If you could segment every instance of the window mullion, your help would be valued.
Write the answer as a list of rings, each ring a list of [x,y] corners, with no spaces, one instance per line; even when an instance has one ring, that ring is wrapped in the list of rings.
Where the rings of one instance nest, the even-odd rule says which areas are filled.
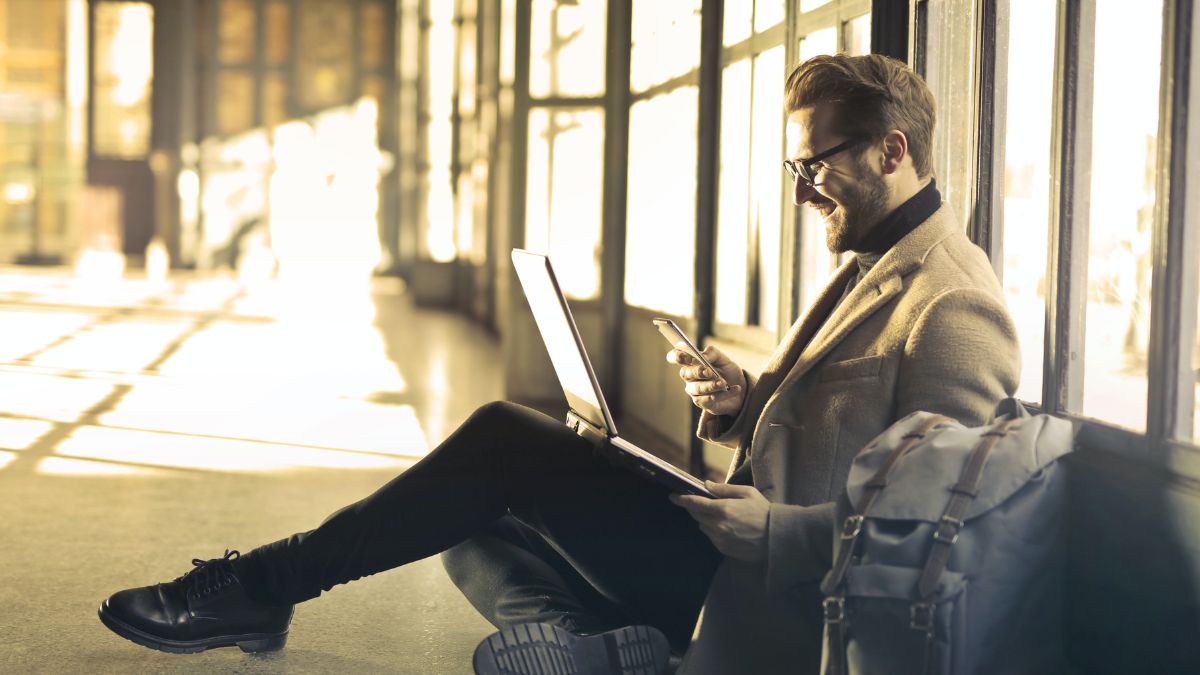
[[[1084,344],[1088,251],[1089,195],[1091,180],[1091,114],[1093,94],[1092,70],[1095,40],[1095,8],[1092,2],[1085,0],[1063,2],[1059,7],[1055,72],[1053,147],[1051,194],[1058,196],[1051,208],[1047,280],[1052,280],[1047,289],[1047,317],[1042,401],[1047,411],[1057,413],[1082,410]]]
[[[1163,30],[1163,61],[1158,138],[1156,202],[1152,234],[1153,267],[1149,348],[1149,377],[1147,430],[1153,448],[1164,448],[1162,442],[1174,438],[1192,438],[1194,383],[1189,356],[1195,340],[1197,269],[1193,256],[1196,233],[1187,231],[1187,217],[1196,211],[1187,204],[1188,157],[1196,158],[1196,122],[1188,116],[1189,98],[1195,90],[1191,81],[1191,32],[1194,20],[1194,0],[1168,0]]]

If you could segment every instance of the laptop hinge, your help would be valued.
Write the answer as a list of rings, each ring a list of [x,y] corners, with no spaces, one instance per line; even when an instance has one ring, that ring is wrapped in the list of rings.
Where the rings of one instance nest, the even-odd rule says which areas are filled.
[[[607,434],[605,430],[595,426],[585,419],[576,414],[574,411],[568,411],[566,418],[566,425],[577,434],[593,443],[604,443],[608,438]]]

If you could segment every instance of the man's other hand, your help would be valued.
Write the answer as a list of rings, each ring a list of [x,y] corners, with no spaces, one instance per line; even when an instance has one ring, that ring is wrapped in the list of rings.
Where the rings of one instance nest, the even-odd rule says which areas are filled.
[[[692,495],[673,494],[669,498],[671,502],[686,509],[697,522],[701,530],[721,553],[731,558],[746,561],[760,561],[765,559],[767,554],[767,527],[770,502],[755,487],[706,481],[706,487],[715,495],[715,499]]]
[[[686,352],[679,349],[673,349],[667,353],[667,362],[680,365],[679,374],[685,385],[684,389],[696,406],[713,415],[733,415],[741,410],[745,398],[746,382],[745,375],[740,367],[715,347],[710,346],[703,349],[703,355],[718,372],[713,373]]]

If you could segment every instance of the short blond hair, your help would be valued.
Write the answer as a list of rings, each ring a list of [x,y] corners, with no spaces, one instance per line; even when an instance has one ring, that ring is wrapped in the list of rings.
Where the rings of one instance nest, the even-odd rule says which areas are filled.
[[[799,109],[826,102],[837,107],[836,114],[832,116],[835,133],[847,137],[881,137],[893,128],[903,132],[908,142],[908,149],[918,176],[923,178],[931,174],[933,133],[936,119],[934,99],[926,83],[903,62],[881,55],[849,56],[841,54],[815,56],[798,65],[788,77],[785,87],[785,107],[788,114]]]

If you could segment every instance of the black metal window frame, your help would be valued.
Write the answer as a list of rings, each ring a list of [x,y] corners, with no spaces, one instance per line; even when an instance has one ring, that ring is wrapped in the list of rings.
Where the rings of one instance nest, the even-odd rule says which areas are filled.
[[[1091,123],[1093,58],[1095,47],[1095,0],[1067,0],[1058,4],[1053,93],[1050,226],[1048,249],[1042,401],[1026,402],[1029,407],[1070,419],[1079,431],[1078,445],[1089,452],[1098,450],[1161,466],[1176,480],[1200,486],[1200,443],[1193,435],[1196,375],[1190,360],[1197,333],[1197,299],[1200,292],[1200,232],[1187,222],[1197,220],[1200,196],[1186,187],[1198,178],[1188,170],[1200,155],[1200,121],[1188,116],[1189,104],[1200,104],[1200,86],[1191,37],[1200,25],[1193,0],[1165,0],[1156,166],[1156,197],[1151,236],[1152,268],[1146,431],[1138,432],[1082,414],[1085,321],[1088,255],[1089,189],[1093,164]],[[996,73],[1007,48],[1007,0],[981,0],[977,38],[981,60],[977,90],[979,100],[979,168],[972,238],[1001,266],[1003,226],[996,209],[1002,187],[992,177],[1003,171],[1002,143],[996,143],[997,129],[1003,129],[1005,82]],[[914,0],[911,7],[917,35],[912,54],[921,55],[923,17],[927,16],[929,0]]]

